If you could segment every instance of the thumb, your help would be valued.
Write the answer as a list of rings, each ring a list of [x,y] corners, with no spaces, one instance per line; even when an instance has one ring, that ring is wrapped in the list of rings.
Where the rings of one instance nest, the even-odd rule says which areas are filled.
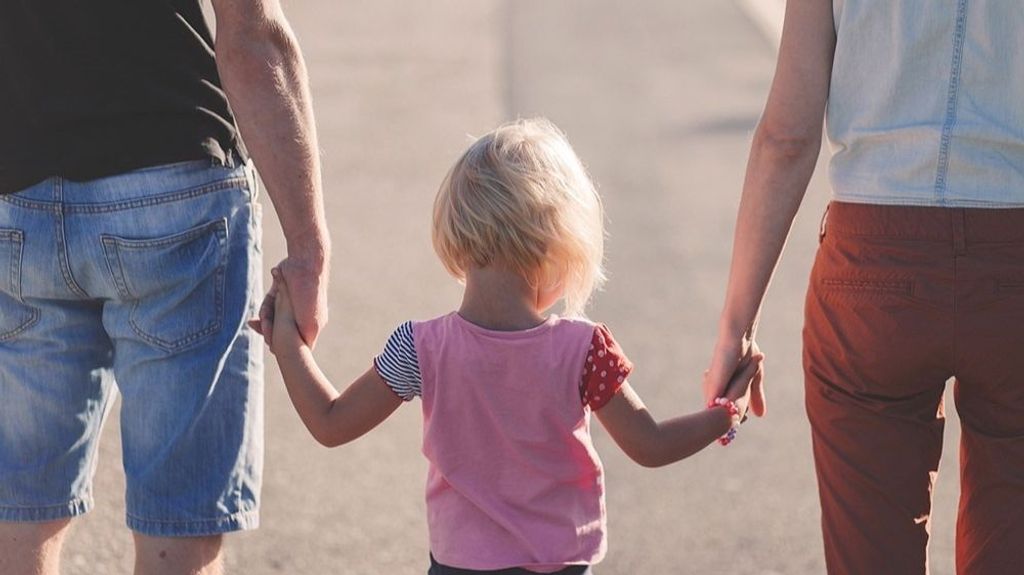
[[[755,374],[751,386],[751,391],[750,408],[756,417],[763,417],[766,412],[766,397],[764,387],[764,366],[762,362]]]

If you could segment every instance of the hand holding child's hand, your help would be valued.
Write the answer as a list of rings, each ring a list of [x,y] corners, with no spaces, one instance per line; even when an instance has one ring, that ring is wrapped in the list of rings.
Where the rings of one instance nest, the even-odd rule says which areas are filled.
[[[271,352],[276,355],[283,348],[301,347],[304,343],[299,334],[292,300],[287,284],[279,269],[273,267],[271,271],[273,278],[273,285],[269,293],[274,294],[274,306],[272,314],[266,314],[270,329],[265,331],[264,336]]]
[[[760,353],[755,344],[751,351],[751,355],[743,367],[735,373],[726,386],[725,397],[735,403],[740,412],[741,417],[745,419],[751,400],[752,390],[760,388],[764,373],[764,354]]]
[[[709,401],[727,394],[730,385],[739,377],[741,372],[753,361],[752,356],[759,354],[757,343],[749,338],[735,339],[719,339],[716,344],[710,366],[705,373],[704,384],[705,399]],[[751,412],[758,417],[765,415],[766,405],[763,375],[752,382],[749,403]]]

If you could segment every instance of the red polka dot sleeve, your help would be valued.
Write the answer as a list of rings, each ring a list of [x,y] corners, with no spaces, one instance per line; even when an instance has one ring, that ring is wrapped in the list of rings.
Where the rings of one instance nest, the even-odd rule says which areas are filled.
[[[583,376],[580,386],[581,398],[584,404],[594,410],[600,409],[617,393],[634,367],[620,347],[614,340],[608,328],[600,323],[595,328],[585,362]]]

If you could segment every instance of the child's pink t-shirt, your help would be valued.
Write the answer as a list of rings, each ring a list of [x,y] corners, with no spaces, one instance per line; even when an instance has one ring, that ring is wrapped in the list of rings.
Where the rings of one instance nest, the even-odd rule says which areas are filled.
[[[384,353],[374,359],[376,368],[391,388],[405,399],[421,394],[424,419],[423,453],[429,461],[426,494],[431,553],[442,564],[468,569],[485,570],[520,567],[540,572],[555,571],[572,564],[596,564],[606,552],[606,522],[602,465],[592,443],[589,429],[591,408],[599,408],[619,389],[632,367],[605,327],[583,320],[550,317],[545,323],[528,330],[506,332],[484,329],[453,313],[425,322],[406,323],[393,334]],[[400,351],[400,339],[412,340],[414,349]]]

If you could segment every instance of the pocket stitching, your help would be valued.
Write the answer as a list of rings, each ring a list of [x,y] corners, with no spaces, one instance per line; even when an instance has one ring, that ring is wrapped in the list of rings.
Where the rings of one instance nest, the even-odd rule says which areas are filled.
[[[996,279],[996,294],[1011,293],[1015,294],[1024,292],[1024,280],[1008,280]]]
[[[0,342],[6,341],[23,332],[37,323],[41,315],[39,309],[24,303],[21,286],[21,267],[24,245],[24,233],[19,230],[0,230],[0,239],[8,240],[12,247],[9,265],[9,282],[8,289],[14,299],[27,307],[30,312],[29,317],[20,325],[0,334]]]
[[[838,290],[868,292],[890,293],[897,294],[912,295],[913,285],[911,281],[907,280],[878,280],[856,279],[825,278],[820,281],[824,287]]]
[[[116,288],[123,298],[135,300],[129,316],[129,324],[134,332],[144,341],[169,351],[179,350],[220,330],[223,326],[224,290],[228,253],[227,246],[227,218],[220,218],[171,236],[149,240],[137,240],[106,234],[101,235],[108,268],[114,280]],[[219,260],[214,270],[214,316],[211,322],[200,330],[172,341],[166,340],[147,333],[137,321],[137,312],[141,303],[138,296],[132,294],[125,276],[120,250],[143,249],[178,244],[193,240],[207,233],[211,229],[222,249]],[[113,269],[112,259],[116,259],[117,271]]]

